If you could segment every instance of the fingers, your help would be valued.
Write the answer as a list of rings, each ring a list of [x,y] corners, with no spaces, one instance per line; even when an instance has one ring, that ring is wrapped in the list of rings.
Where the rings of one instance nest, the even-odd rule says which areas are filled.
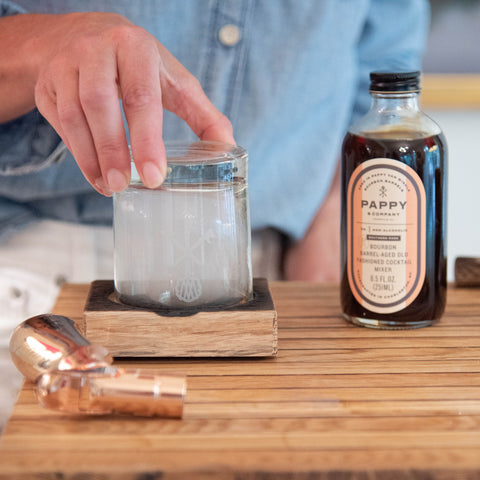
[[[81,105],[79,95],[79,82],[78,73],[75,69],[63,75],[63,81],[56,88],[56,111],[59,123],[59,128],[63,133],[63,138],[68,143],[68,147],[75,159],[86,179],[93,185],[96,190],[105,195],[111,195],[111,191],[106,183],[103,179],[91,131]]]
[[[89,171],[87,179],[97,184],[102,179],[110,191],[115,192],[121,191],[127,187],[130,181],[130,157],[119,104],[116,82],[117,68],[115,56],[112,52],[95,50],[90,52],[89,57],[80,63],[78,92],[80,103],[87,125],[82,122],[77,126],[85,130],[85,134],[82,139],[76,139],[75,143],[82,151],[76,158],[81,167],[94,169],[92,163],[96,162],[101,171],[94,174],[102,173],[99,177],[93,178]],[[84,148],[80,140],[88,141],[88,148]],[[74,141],[70,139],[72,146]]]
[[[161,184],[165,178],[166,168],[165,150],[162,137],[163,106],[187,122],[200,139],[218,141],[235,144],[231,124],[227,118],[217,110],[204,93],[197,79],[192,75],[158,42],[153,44],[140,37],[138,43],[131,42],[118,51],[118,61],[119,79],[124,109],[129,127],[133,154],[138,171],[145,186],[152,188]],[[157,62],[151,62],[152,57]]]
[[[36,87],[36,103],[41,113],[46,117],[62,138],[73,155],[83,174],[96,190],[105,195],[109,196],[126,188],[130,180],[130,157],[121,115],[115,78],[116,72],[116,65],[113,54],[109,62],[104,56],[101,62],[95,61],[95,55],[93,52],[85,64],[80,63],[79,69],[67,68],[53,65]]]
[[[162,60],[160,76],[164,107],[174,113],[187,122],[195,134],[202,140],[219,141],[235,145],[232,126],[228,118],[219,111],[210,101],[203,90],[198,80],[185,69],[163,46],[159,45]]]
[[[103,23],[90,25],[94,35],[82,35],[82,29],[78,29],[79,41],[74,43],[71,50],[60,51],[45,68],[38,79],[35,94],[36,103],[41,112],[58,132],[75,158],[84,175],[97,191],[106,195],[123,190],[128,186],[130,179],[130,157],[118,98],[120,93],[130,132],[131,145],[137,169],[144,184],[150,188],[158,187],[163,181],[166,173],[166,158],[162,135],[163,106],[186,121],[200,139],[235,143],[230,122],[208,99],[197,80],[160,44],[143,29],[136,27],[116,16],[109,20],[120,23],[106,31]]]
[[[57,85],[48,74],[37,83],[35,91],[35,102],[41,114],[45,117],[60,136],[68,148],[72,153],[84,175],[99,193],[110,196],[111,192],[103,181],[94,146],[92,137],[78,97],[78,72],[74,70],[61,72],[62,82]]]
[[[159,55],[155,43],[142,38],[140,33],[140,38],[136,41],[130,43],[123,48],[118,50],[117,57],[119,74],[119,81],[125,115],[129,126],[132,151],[137,170],[144,185],[150,188],[158,187],[164,180],[166,173],[166,156],[162,136],[163,108],[159,77]]]

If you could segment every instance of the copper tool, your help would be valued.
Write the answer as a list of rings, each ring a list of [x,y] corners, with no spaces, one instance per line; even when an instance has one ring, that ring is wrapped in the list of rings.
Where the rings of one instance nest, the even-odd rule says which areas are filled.
[[[162,375],[152,371],[119,368],[112,364],[113,359],[105,348],[91,343],[78,332],[73,321],[67,317],[50,314],[44,314],[30,318],[19,325],[15,330],[10,341],[10,350],[13,361],[21,373],[29,380],[35,383],[39,403],[44,407],[70,413],[83,414],[106,414],[117,413],[147,416],[181,417],[183,412],[183,404],[186,391],[186,377]]]

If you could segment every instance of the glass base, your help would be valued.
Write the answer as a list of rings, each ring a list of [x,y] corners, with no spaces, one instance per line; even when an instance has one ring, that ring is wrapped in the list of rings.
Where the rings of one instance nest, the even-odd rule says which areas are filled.
[[[413,322],[400,322],[396,321],[362,318],[348,315],[344,313],[343,315],[346,320],[354,325],[377,329],[390,330],[401,330],[414,329],[426,327],[431,326],[438,322],[438,319],[417,321]]]
[[[116,290],[107,298],[116,303],[129,307],[152,310],[166,315],[170,314],[174,316],[185,316],[192,315],[201,311],[214,311],[234,309],[250,302],[255,299],[255,292],[236,298],[225,299],[219,303],[213,302],[188,306],[183,306],[171,305],[164,303],[156,302],[145,296],[139,295],[129,295],[121,294]]]

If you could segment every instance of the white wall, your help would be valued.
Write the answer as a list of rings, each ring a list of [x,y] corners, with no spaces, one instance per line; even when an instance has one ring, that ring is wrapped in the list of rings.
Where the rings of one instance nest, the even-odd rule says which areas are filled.
[[[441,127],[446,137],[449,154],[448,179],[448,237],[447,241],[448,263],[448,281],[454,281],[454,261],[457,256],[469,256],[480,257],[480,110],[429,110],[425,112],[434,119]]]
[[[450,5],[446,5],[446,0],[438,2],[432,2],[432,18],[430,32],[427,45],[427,53],[424,57],[423,66],[423,72],[440,73],[480,73],[480,51],[478,47],[480,36],[480,2],[476,0],[449,0]]]

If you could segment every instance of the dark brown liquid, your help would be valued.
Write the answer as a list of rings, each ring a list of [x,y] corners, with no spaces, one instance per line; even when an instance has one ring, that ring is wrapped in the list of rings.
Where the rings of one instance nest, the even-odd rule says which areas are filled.
[[[446,147],[443,135],[428,136],[423,138],[408,139],[407,132],[397,131],[390,131],[383,133],[375,132],[364,137],[348,133],[344,141],[342,151],[342,223],[341,227],[342,253],[341,301],[344,314],[351,320],[356,318],[378,320],[380,326],[387,328],[412,328],[426,325],[441,318],[445,307],[446,297]],[[397,160],[408,165],[418,174],[424,185],[426,196],[426,271],[424,283],[416,299],[404,309],[394,313],[384,314],[372,312],[357,302],[350,288],[347,272],[347,214],[346,210],[348,183],[353,171],[360,163],[375,158],[389,158]]]

